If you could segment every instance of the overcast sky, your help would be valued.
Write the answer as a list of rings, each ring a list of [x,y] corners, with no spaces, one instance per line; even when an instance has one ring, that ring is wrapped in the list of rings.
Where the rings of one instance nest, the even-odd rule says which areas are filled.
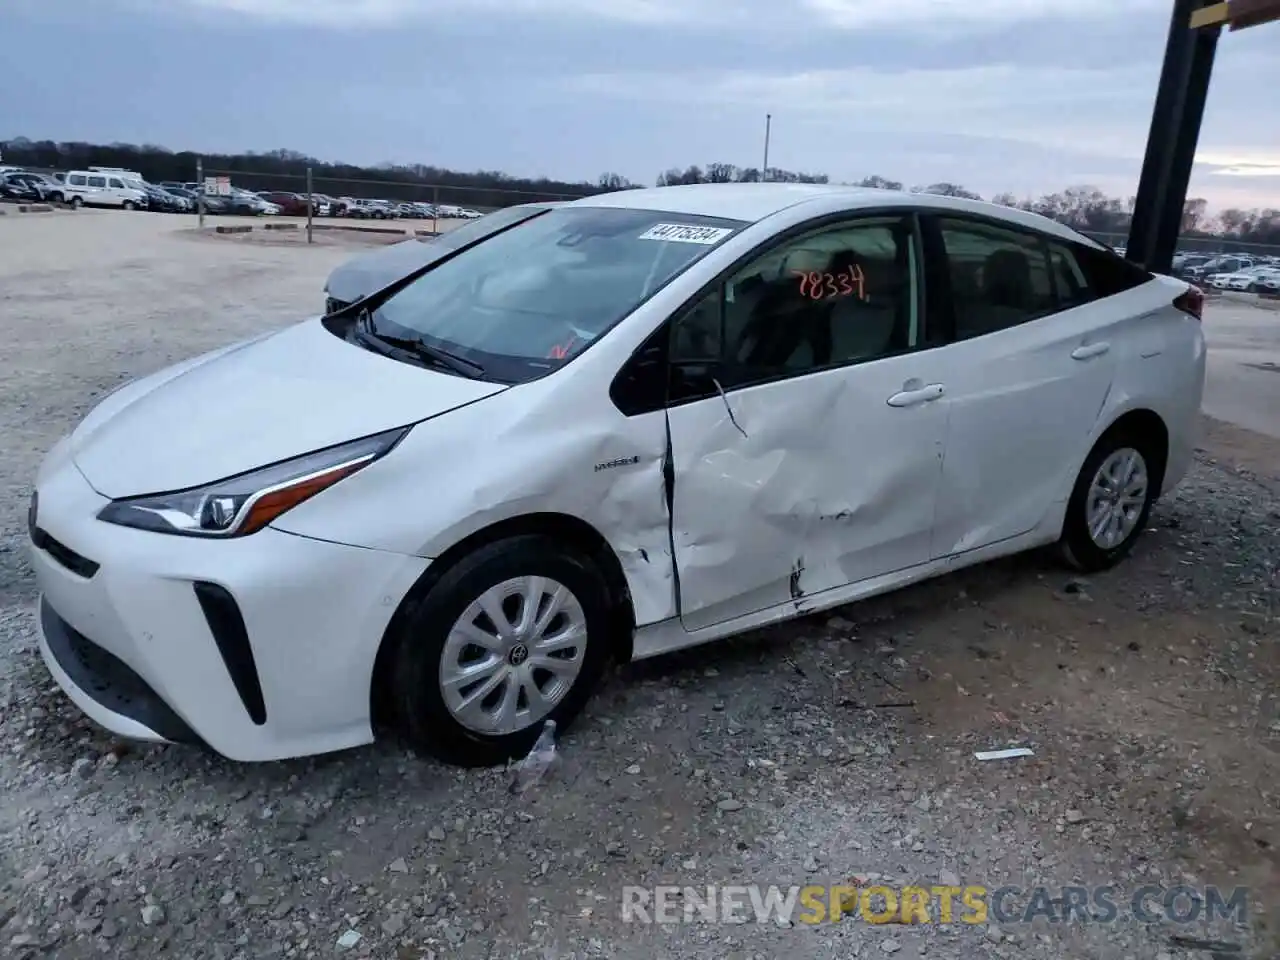
[[[205,151],[295,149],[325,159],[364,163],[405,162],[589,180],[608,170],[648,184],[666,167],[719,162],[760,165],[765,113],[774,114],[770,165],[854,180],[873,173],[915,184],[952,180],[988,196],[1007,189],[1021,196],[1089,183],[1121,197],[1135,192],[1172,0],[0,0],[3,93],[0,97],[0,138],[144,142]],[[1215,206],[1280,206],[1280,35],[1279,23],[1223,36],[1192,188]]]

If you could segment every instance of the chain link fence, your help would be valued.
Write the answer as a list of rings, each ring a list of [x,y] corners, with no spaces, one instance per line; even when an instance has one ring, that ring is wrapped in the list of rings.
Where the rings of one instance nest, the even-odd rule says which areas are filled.
[[[576,195],[506,189],[499,187],[437,184],[387,179],[353,179],[314,176],[310,169],[303,175],[205,168],[201,163],[190,186],[201,198],[201,224],[206,215],[257,215],[264,212],[254,197],[276,208],[269,211],[273,216],[305,218],[309,241],[315,229],[358,228],[421,235],[437,234],[498,209],[528,203],[578,199]]]
[[[1179,252],[1193,254],[1252,254],[1258,256],[1280,256],[1280,245],[1249,243],[1229,238],[1215,237],[1193,237],[1184,235],[1179,238],[1177,248]],[[1093,232],[1085,231],[1088,235],[1101,242],[1114,247],[1123,247],[1127,242],[1127,234]]]

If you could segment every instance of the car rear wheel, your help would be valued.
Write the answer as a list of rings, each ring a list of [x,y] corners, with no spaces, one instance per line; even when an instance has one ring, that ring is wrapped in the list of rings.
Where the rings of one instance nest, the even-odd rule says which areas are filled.
[[[387,684],[398,728],[413,746],[451,764],[470,767],[498,765],[528,752],[548,718],[563,732],[580,713],[608,663],[607,643],[612,625],[607,583],[590,560],[544,536],[521,536],[481,547],[447,570],[420,598],[408,600],[388,641],[394,644]]]
[[[70,203],[73,209],[79,209],[82,205],[82,198],[78,196],[73,196]]]
[[[123,210],[131,211],[135,209],[135,204],[131,201],[125,200],[122,206]]]
[[[1161,483],[1159,460],[1149,441],[1121,428],[1105,433],[1091,452],[1079,474],[1069,502],[1059,547],[1063,557],[1072,567],[1087,572],[1096,572],[1112,567],[1127,555],[1146,526]]]

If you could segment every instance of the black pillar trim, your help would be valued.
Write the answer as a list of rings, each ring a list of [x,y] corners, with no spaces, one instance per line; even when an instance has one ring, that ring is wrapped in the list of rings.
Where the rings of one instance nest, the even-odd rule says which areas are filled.
[[[1169,273],[1179,234],[1186,197],[1221,27],[1217,25],[1191,30],[1191,14],[1215,0],[1175,0],[1158,90],[1126,248],[1126,258],[1154,272]]]

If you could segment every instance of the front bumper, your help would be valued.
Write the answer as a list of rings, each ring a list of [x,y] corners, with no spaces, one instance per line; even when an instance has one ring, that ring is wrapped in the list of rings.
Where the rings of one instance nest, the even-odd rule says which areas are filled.
[[[133,530],[98,521],[95,514],[109,501],[94,491],[69,459],[41,472],[31,554],[41,595],[40,649],[51,673],[70,698],[96,722],[122,736],[151,741],[202,742],[231,760],[268,760],[340,750],[372,741],[370,697],[373,663],[387,625],[401,599],[427,566],[427,560],[316,540],[268,528],[241,539],[214,541]]]

